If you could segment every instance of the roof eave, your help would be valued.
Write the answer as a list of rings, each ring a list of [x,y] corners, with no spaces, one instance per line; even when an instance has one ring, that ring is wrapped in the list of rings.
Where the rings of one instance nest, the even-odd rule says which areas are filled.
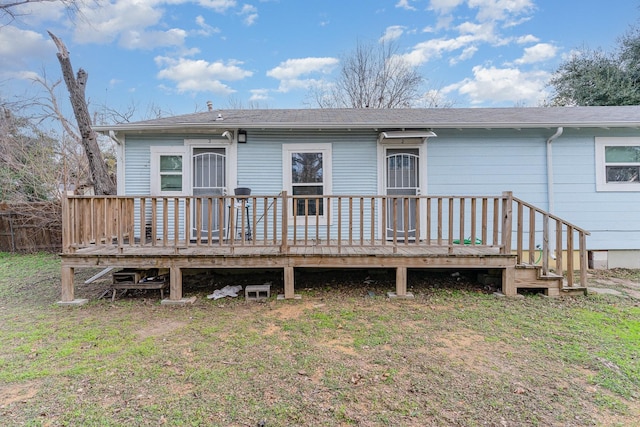
[[[426,128],[441,129],[527,129],[564,127],[569,128],[640,128],[640,122],[567,122],[563,123],[555,122],[527,123],[502,123],[498,122],[468,123],[386,123],[382,122],[372,123],[297,123],[293,122],[261,123],[215,122],[217,123],[187,123],[165,124],[124,124],[109,126],[93,126],[96,132],[105,133],[112,131],[116,132],[137,133],[182,131],[189,132],[197,131],[201,132],[206,131],[242,128],[249,129],[299,129],[329,130],[336,129],[380,129],[391,128],[422,129]]]

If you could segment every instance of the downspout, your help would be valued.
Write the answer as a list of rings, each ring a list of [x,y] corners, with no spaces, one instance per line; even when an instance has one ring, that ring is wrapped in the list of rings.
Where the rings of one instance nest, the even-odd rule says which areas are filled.
[[[547,139],[546,148],[547,179],[548,212],[554,214],[554,185],[553,166],[552,157],[553,159],[552,146],[552,142],[562,135],[563,131],[563,127],[558,127],[555,133]]]
[[[125,157],[124,142],[118,138],[113,130],[109,130],[108,134],[110,139],[116,143],[116,168],[117,190],[117,194],[120,195],[125,193],[124,189],[125,181]]]

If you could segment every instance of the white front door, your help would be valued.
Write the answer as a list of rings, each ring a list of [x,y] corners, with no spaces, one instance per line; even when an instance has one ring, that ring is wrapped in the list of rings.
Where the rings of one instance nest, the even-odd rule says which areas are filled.
[[[193,195],[202,197],[211,196],[220,196],[226,194],[226,188],[227,162],[226,149],[222,147],[214,148],[193,148],[192,157],[192,187]],[[220,199],[213,199],[210,207],[208,200],[204,199],[199,211],[194,204],[193,208],[192,231],[192,237],[196,237],[197,233],[197,228],[199,225],[202,238],[207,238],[210,229],[214,237],[219,238],[220,225],[224,223],[224,214],[220,216]],[[199,213],[201,220],[198,225],[197,217]]]
[[[390,196],[399,196],[395,198],[389,197],[387,202],[386,223],[386,237],[391,240],[395,234],[396,238],[400,240],[404,239],[405,235],[412,239],[416,238],[416,198],[406,199],[400,196],[417,196],[420,192],[420,173],[419,148],[385,148],[385,195]]]

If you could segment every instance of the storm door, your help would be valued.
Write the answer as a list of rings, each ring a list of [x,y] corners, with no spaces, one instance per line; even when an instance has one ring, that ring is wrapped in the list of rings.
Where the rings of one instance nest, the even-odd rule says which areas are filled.
[[[193,195],[203,197],[200,209],[194,201],[193,207],[192,230],[192,238],[197,237],[197,231],[199,227],[202,240],[208,238],[209,230],[212,230],[212,238],[219,239],[220,225],[224,223],[224,210],[220,210],[221,199],[215,198],[209,200],[206,196],[221,196],[226,194],[226,153],[225,148],[193,148],[192,159],[192,187]],[[201,217],[198,223],[198,213]]]
[[[404,240],[405,235],[411,239],[415,239],[416,233],[416,198],[405,198],[401,196],[416,196],[420,193],[419,148],[387,148],[385,154],[385,190],[387,196],[399,196],[398,198],[389,197],[387,202],[386,223],[386,233],[387,239],[393,239],[395,233],[397,240]]]

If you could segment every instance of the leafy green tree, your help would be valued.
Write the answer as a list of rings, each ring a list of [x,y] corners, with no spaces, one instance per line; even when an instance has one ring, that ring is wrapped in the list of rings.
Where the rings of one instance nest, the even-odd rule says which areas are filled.
[[[619,39],[619,45],[616,51],[612,53],[608,53],[601,50],[591,50],[587,49],[582,53],[574,55],[559,66],[550,82],[555,91],[551,104],[556,105],[606,106],[617,105],[640,105],[640,31],[639,27],[633,27]]]

